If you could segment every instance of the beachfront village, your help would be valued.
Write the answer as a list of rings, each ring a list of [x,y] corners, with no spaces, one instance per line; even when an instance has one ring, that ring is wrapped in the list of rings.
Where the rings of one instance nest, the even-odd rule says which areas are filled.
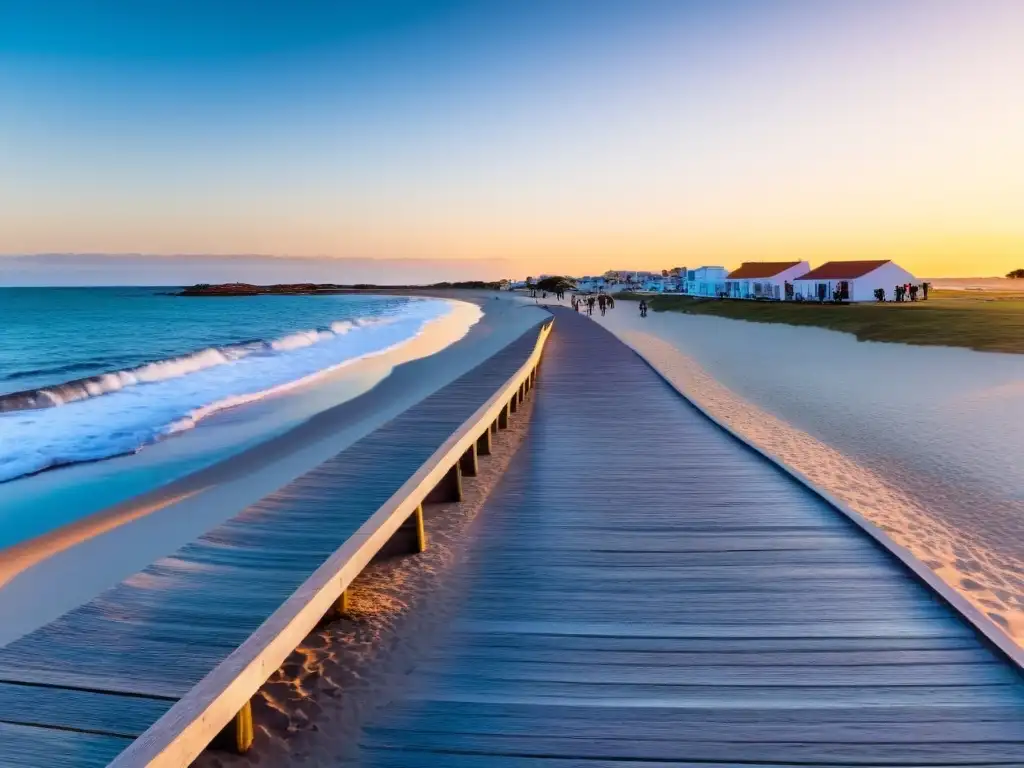
[[[602,275],[572,278],[577,293],[611,294],[625,292],[685,295],[710,298],[810,302],[853,302],[914,301],[927,298],[929,286],[891,260],[858,260],[854,261],[830,261],[813,268],[807,261],[765,262],[757,261],[745,262],[738,268],[730,271],[720,266],[704,266],[697,268],[676,267],[659,272],[620,270],[610,270]],[[502,287],[511,290],[530,289],[550,275],[516,281],[503,281]]]

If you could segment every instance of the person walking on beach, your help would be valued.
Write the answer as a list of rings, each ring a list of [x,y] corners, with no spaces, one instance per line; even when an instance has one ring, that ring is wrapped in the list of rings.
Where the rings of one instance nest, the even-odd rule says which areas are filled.
[[[587,299],[588,316],[592,316],[595,303],[595,298],[591,296]]]
[[[644,319],[647,315],[647,311],[648,307],[646,301],[642,299],[639,304],[640,316]]]

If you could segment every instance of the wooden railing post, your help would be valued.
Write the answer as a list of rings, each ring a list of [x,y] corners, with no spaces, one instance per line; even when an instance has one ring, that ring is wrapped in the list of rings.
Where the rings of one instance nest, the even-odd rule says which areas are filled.
[[[492,431],[496,431],[496,425],[493,425],[485,430],[478,439],[476,445],[478,455],[487,456],[491,454],[492,448],[491,435]]]
[[[449,470],[433,490],[425,498],[423,503],[442,503],[461,502],[463,498],[462,483],[461,462],[457,461]]]
[[[473,443],[465,452],[460,459],[459,463],[462,476],[469,477],[476,477],[478,473],[477,444]]]
[[[427,538],[425,530],[423,504],[421,503],[416,509],[413,515],[416,525],[416,553],[422,553],[427,548]]]
[[[254,742],[254,729],[252,716],[251,701],[247,701],[241,709],[215,739],[213,746],[219,748],[239,754],[244,754],[248,752]]]

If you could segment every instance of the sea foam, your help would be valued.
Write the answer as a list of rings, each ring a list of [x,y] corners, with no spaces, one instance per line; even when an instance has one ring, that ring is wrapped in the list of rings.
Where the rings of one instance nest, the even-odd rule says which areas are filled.
[[[130,370],[118,371],[6,397],[6,404],[0,411],[0,482],[63,465],[91,461],[134,452],[168,435],[188,429],[210,414],[291,388],[360,359],[380,354],[419,335],[426,324],[450,312],[450,303],[437,300],[413,300],[396,316],[333,322],[329,328],[304,330],[275,339],[201,350],[186,356],[149,363]]]

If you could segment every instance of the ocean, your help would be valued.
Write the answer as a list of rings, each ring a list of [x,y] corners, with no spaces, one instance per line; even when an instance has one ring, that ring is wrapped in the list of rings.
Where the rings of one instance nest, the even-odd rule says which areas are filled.
[[[157,441],[190,428],[207,415],[287,389],[362,358],[382,353],[418,335],[427,323],[446,314],[451,306],[442,300],[344,295],[229,297],[177,297],[172,288],[40,288],[0,289],[0,483],[60,466],[134,453]]]

